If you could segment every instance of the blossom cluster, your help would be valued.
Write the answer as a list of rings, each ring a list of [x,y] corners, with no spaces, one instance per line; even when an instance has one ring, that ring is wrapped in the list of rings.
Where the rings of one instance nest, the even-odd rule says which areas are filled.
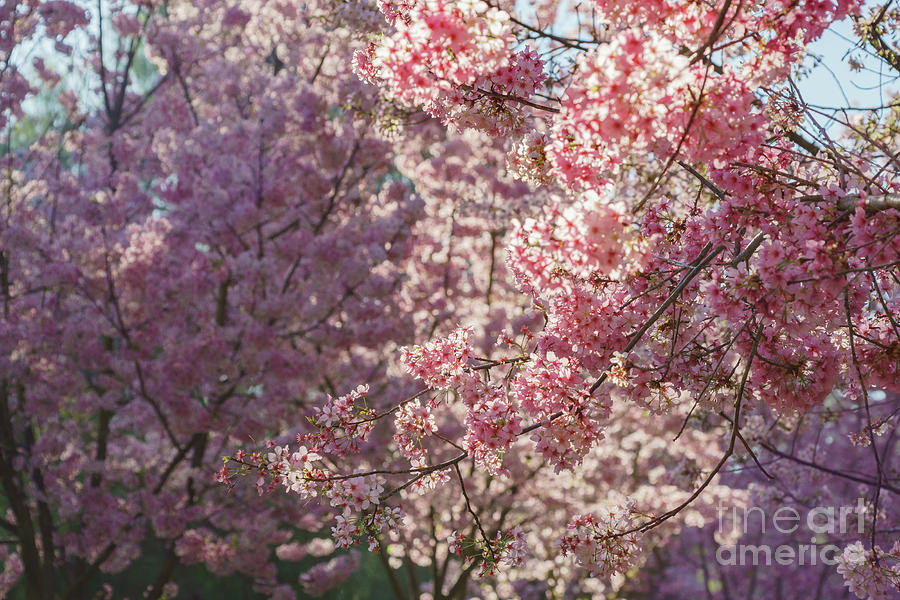
[[[434,416],[427,406],[423,406],[419,400],[416,399],[399,407],[396,413],[394,424],[395,430],[394,439],[397,443],[400,450],[406,457],[412,460],[424,458],[425,452],[420,443],[422,438],[437,431]]]
[[[523,111],[518,99],[528,99],[544,82],[543,63],[534,50],[513,51],[514,41],[508,13],[479,0],[454,1],[446,0],[427,0],[406,8],[397,7],[392,3],[382,3],[381,8],[396,31],[354,55],[354,69],[364,80],[383,85],[391,99],[405,105],[420,107],[433,116],[462,128],[475,127],[497,133],[509,132],[520,127]]]
[[[838,559],[837,572],[841,574],[849,591],[854,594],[857,598],[869,600],[881,600],[893,597],[900,591],[900,542],[894,544],[890,551],[886,552],[877,547],[867,550],[859,540],[845,547]]]
[[[449,553],[461,556],[467,564],[475,560],[479,561],[478,577],[495,574],[502,564],[508,567],[522,566],[528,553],[528,544],[525,534],[519,525],[507,531],[498,531],[495,537],[491,539],[470,539],[455,531],[450,534],[447,539]]]
[[[324,452],[339,454],[358,451],[360,444],[366,441],[374,426],[375,410],[365,406],[365,399],[369,386],[361,385],[351,392],[337,398],[328,397],[327,401],[321,406],[315,408],[315,414],[312,418],[313,423],[318,429],[316,433],[307,435],[302,439]]]
[[[248,455],[239,450],[234,457],[226,457],[225,464],[216,477],[218,481],[234,487],[237,483],[236,478],[246,475],[256,476],[255,487],[260,495],[273,492],[277,486],[305,500],[320,499],[334,510],[335,523],[331,530],[338,548],[348,548],[356,544],[361,536],[369,540],[370,550],[378,546],[378,537],[384,532],[396,528],[404,519],[401,508],[382,505],[384,493],[383,478],[376,474],[349,476],[338,475],[314,463],[321,463],[323,457],[315,451],[302,446],[292,453],[289,446],[281,446],[270,440],[267,444],[268,452],[255,452]],[[297,549],[284,547],[283,552],[295,557]],[[230,463],[237,464],[236,468],[229,468]]]
[[[581,565],[604,576],[609,576],[627,571],[635,562],[640,550],[637,536],[633,530],[633,503],[626,503],[595,515],[591,514],[575,516],[567,525],[568,533],[560,540],[559,547],[563,555],[572,554]]]
[[[460,384],[469,373],[466,367],[472,355],[472,350],[468,342],[470,331],[466,328],[458,328],[445,337],[431,341],[423,346],[404,347],[401,351],[401,359],[407,371],[433,389],[444,389]]]
[[[453,331],[446,337],[434,340],[423,346],[402,349],[402,358],[407,370],[432,388],[439,389],[453,386],[467,409],[465,418],[466,430],[464,446],[477,463],[495,474],[502,470],[502,455],[516,439],[521,429],[521,417],[504,387],[487,383],[469,362],[472,358],[472,349],[468,340],[471,331],[461,328]],[[399,408],[397,420],[399,439],[404,452],[411,458],[421,460],[424,456],[424,449],[410,447],[410,442],[420,439],[425,433],[434,431],[433,418],[425,407],[416,400]],[[413,410],[418,413],[417,421],[410,419]]]
[[[680,152],[693,161],[715,162],[738,157],[759,141],[760,118],[753,109],[754,96],[741,80],[725,68],[720,75],[707,65],[694,64],[669,40],[653,32],[647,34],[639,30],[624,30],[608,43],[580,56],[576,76],[561,104],[561,114],[553,122],[550,141],[545,150],[553,165],[553,172],[569,186],[598,189],[609,183],[640,154],[650,154],[662,161]]]
[[[546,149],[549,139],[546,133],[534,131],[525,135],[510,151],[507,158],[507,169],[512,175],[521,180],[538,185],[551,182],[550,166],[546,154]]]

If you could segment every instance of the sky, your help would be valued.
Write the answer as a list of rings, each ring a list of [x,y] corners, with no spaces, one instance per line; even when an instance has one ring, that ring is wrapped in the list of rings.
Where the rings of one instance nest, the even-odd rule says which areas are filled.
[[[847,60],[848,52],[854,49],[852,26],[852,22],[849,18],[834,25],[825,31],[821,39],[810,45],[809,50],[810,54],[821,58],[821,64],[812,68],[808,76],[797,82],[807,103],[826,106],[853,106],[859,108],[881,106],[890,102],[890,98],[897,95],[900,89],[897,79],[888,73],[878,73],[878,67],[883,64],[880,60],[866,60],[866,54],[860,50],[856,50],[852,53],[857,59],[874,66],[873,70],[868,69],[858,72],[851,71]],[[812,64],[816,62],[808,57],[807,62]]]

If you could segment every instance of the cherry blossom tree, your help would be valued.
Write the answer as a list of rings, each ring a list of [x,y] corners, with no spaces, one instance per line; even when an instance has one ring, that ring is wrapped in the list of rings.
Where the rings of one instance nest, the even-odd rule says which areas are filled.
[[[897,3],[863,4],[860,0],[511,2],[472,0],[79,1],[13,3],[2,8],[3,225],[0,234],[3,351],[0,374],[2,591],[30,598],[173,597],[193,564],[222,579],[235,574],[262,595],[281,599],[326,594],[366,562],[381,564],[393,598],[757,597],[890,598],[900,593],[898,402],[900,398],[900,107],[895,96],[865,110],[804,96],[797,83],[808,48],[836,21],[852,19],[859,47],[853,65],[900,77]],[[803,512],[819,506],[853,506],[858,528],[785,534],[723,519],[730,509]],[[834,560],[806,566],[722,564],[717,548],[737,543],[833,546]],[[41,88],[57,96],[44,130],[25,135]]]
[[[365,536],[376,547],[379,533],[397,528],[404,493],[424,486],[457,487],[475,524],[471,534],[452,533],[447,542],[484,577],[528,560],[527,537],[518,529],[480,523],[458,465],[470,463],[493,478],[511,478],[513,456],[523,448],[556,473],[581,473],[591,455],[608,456],[623,440],[606,440],[619,404],[637,405],[652,419],[680,415],[668,432],[678,441],[689,430],[719,431],[705,446],[713,460],[693,463],[660,507],[631,497],[599,512],[571,513],[565,532],[557,522],[556,550],[623,591],[634,581],[650,594],[659,582],[641,570],[653,549],[667,547],[650,532],[705,523],[687,520],[717,482],[744,491],[750,483],[727,472],[743,457],[770,492],[746,501],[809,502],[814,493],[774,494],[778,480],[797,475],[763,466],[766,459],[816,471],[820,437],[837,419],[840,440],[825,454],[838,464],[851,454],[868,464],[867,478],[826,466],[828,475],[857,484],[834,499],[864,494],[870,516],[864,540],[846,544],[838,569],[822,572],[818,592],[841,581],[858,597],[886,597],[898,590],[897,554],[886,496],[895,493],[897,443],[875,438],[892,427],[898,380],[897,341],[898,192],[894,103],[864,111],[862,120],[845,109],[806,103],[794,79],[807,47],[834,21],[853,18],[861,47],[896,71],[896,8],[849,2],[784,3],[594,2],[589,15],[562,11],[555,3],[539,4],[532,16],[509,4],[439,2],[381,3],[387,25],[354,60],[356,72],[396,106],[421,109],[453,130],[477,129],[509,140],[508,171],[550,194],[538,213],[512,224],[505,260],[518,286],[544,318],[543,325],[502,335],[494,352],[475,351],[471,326],[403,351],[399,360],[426,389],[384,412],[363,408],[364,389],[330,402],[311,417],[318,430],[297,435],[300,447],[347,459],[337,469],[322,462],[238,460],[239,470],[270,471],[272,484],[308,498],[324,497],[343,511],[333,533],[343,545]],[[351,455],[379,420],[390,418],[409,468],[358,468]],[[456,411],[467,429],[450,437],[440,423]],[[728,594],[727,573],[713,580],[706,570],[706,592]],[[684,569],[689,579],[698,571],[682,563],[668,564],[658,557],[657,569]],[[794,433],[788,447],[770,430],[776,425]],[[748,440],[749,420],[768,433]],[[356,481],[362,490],[348,493],[345,481]],[[812,426],[816,438],[800,437]]]
[[[248,496],[238,491],[223,499],[211,473],[235,444],[295,425],[323,394],[365,379],[385,388],[392,380],[384,360],[384,346],[430,334],[424,320],[454,319],[456,307],[441,300],[437,281],[458,289],[465,270],[454,264],[434,272],[423,270],[415,250],[430,247],[437,255],[447,242],[430,223],[430,211],[395,167],[390,132],[370,117],[378,98],[342,67],[351,57],[338,51],[352,35],[342,21],[364,27],[368,13],[327,5],[301,8],[291,2],[245,5],[173,3],[82,5],[44,2],[7,6],[4,18],[4,125],[5,129],[2,279],[3,294],[2,441],[3,529],[11,536],[4,548],[3,594],[16,583],[28,598],[85,598],[105,582],[112,595],[173,596],[180,569],[199,562],[215,575],[246,574],[260,592],[277,592],[275,546],[290,543],[294,530],[319,530],[322,517],[291,501],[248,511]],[[54,85],[58,100],[52,126],[30,143],[12,147],[28,111],[28,96]],[[113,575],[131,567],[140,571],[145,590],[122,589]],[[490,235],[471,228],[455,236],[457,245],[490,243]],[[149,543],[163,557],[150,574],[140,560]],[[508,184],[510,196],[522,195],[525,184]],[[155,77],[138,77],[155,64]]]

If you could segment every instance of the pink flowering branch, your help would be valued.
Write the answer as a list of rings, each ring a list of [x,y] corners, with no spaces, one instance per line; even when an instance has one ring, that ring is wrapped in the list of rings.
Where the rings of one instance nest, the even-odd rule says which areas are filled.
[[[734,452],[736,440],[738,439],[740,415],[743,398],[753,359],[756,355],[760,339],[762,338],[763,325],[761,321],[756,329],[751,350],[745,361],[745,365],[735,400],[728,446],[719,460],[703,481],[692,493],[687,499],[675,507],[632,528],[613,534],[615,538],[637,532],[646,532],[660,525],[669,519],[675,516],[697,499],[700,495],[710,484],[714,478],[721,470]]]

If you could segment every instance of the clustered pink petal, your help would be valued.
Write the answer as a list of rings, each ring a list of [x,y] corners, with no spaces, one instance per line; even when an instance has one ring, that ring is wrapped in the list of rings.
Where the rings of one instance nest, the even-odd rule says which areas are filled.
[[[886,600],[895,596],[900,590],[900,543],[896,543],[890,551],[886,552],[877,546],[873,549],[867,550],[859,540],[846,546],[838,558],[837,571],[844,579],[844,583],[850,591],[858,598],[868,600]]]
[[[577,516],[567,525],[568,532],[559,542],[560,551],[565,555],[572,554],[581,566],[604,577],[624,572],[632,566],[641,550],[636,533],[631,532],[634,509],[632,503],[627,502],[623,505],[614,507],[597,515],[590,514]]]

